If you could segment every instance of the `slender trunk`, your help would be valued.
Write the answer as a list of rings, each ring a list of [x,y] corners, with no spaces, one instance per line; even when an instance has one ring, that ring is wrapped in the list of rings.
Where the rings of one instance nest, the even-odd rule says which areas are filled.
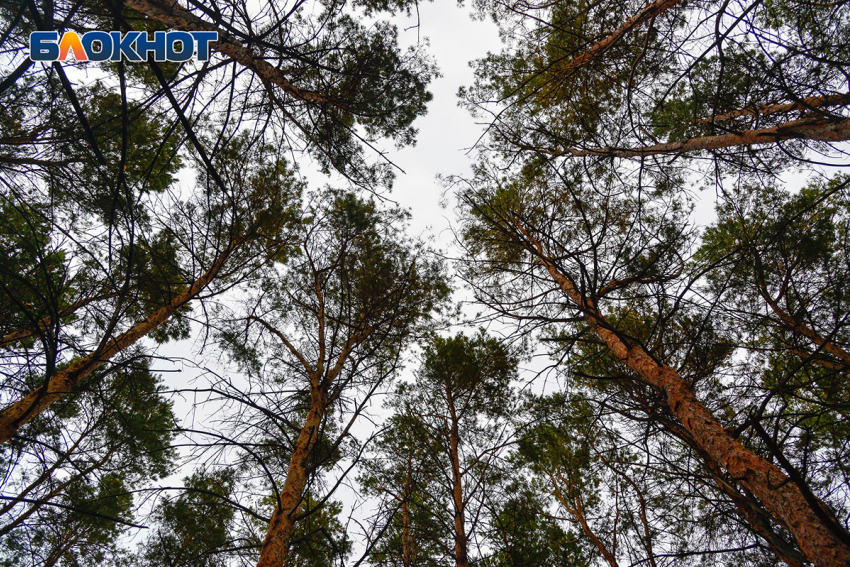
[[[411,494],[412,458],[412,454],[408,457],[405,482],[402,503],[402,518],[403,522],[402,539],[402,551],[403,555],[402,559],[404,567],[412,567],[412,554],[410,536],[410,524],[409,501]]]
[[[281,567],[286,559],[297,513],[301,503],[307,479],[309,461],[318,437],[320,427],[326,411],[325,403],[326,395],[315,387],[311,397],[311,406],[292,453],[284,486],[280,494],[280,499],[270,521],[268,532],[260,552],[260,557],[257,567]]]
[[[311,406],[293,451],[283,489],[280,495],[280,500],[272,516],[266,538],[260,551],[260,558],[256,567],[282,567],[286,559],[296,517],[306,484],[309,460],[316,443],[321,423],[326,414],[329,392],[334,381],[341,372],[353,349],[371,334],[373,327],[367,326],[361,329],[348,339],[342,348],[333,367],[325,373],[324,301],[322,291],[317,283],[316,292],[320,307],[318,315],[319,321],[319,359],[316,369],[312,369],[307,361],[287,339],[284,335],[267,323],[258,318],[251,318],[261,323],[281,340],[301,362],[310,377],[311,389]]]
[[[77,360],[64,369],[49,377],[42,387],[31,392],[22,399],[0,411],[0,443],[8,442],[22,426],[45,410],[48,406],[62,398],[94,371],[114,356],[132,345],[166,321],[187,303],[201,293],[222,268],[228,258],[241,241],[235,239],[215,260],[210,268],[186,289],[148,317],[134,325],[126,332],[106,343],[105,347]]]
[[[627,345],[611,328],[602,314],[590,300],[581,294],[544,253],[541,245],[520,226],[521,230],[536,248],[538,257],[553,279],[570,300],[582,310],[589,325],[618,359],[640,375],[648,384],[665,393],[668,408],[693,438],[697,448],[761,501],[767,510],[792,533],[808,560],[818,566],[843,567],[850,565],[850,548],[834,530],[841,530],[840,526],[829,527],[809,505],[803,492],[776,466],[751,452],[728,433],[697,398],[692,388],[674,369],[658,363],[640,347]]]
[[[576,517],[586,534],[590,538],[594,545],[600,552],[611,567],[618,567],[618,564],[614,556],[605,546],[602,542],[591,529],[583,512],[583,508],[579,497],[576,495],[575,502],[575,508],[568,510]]]
[[[467,540],[465,532],[465,508],[463,499],[462,482],[459,454],[459,431],[458,420],[450,387],[446,385],[447,399],[451,417],[451,422],[449,434],[452,481],[452,492],[454,511],[456,567],[469,567]]]
[[[693,138],[686,140],[633,148],[623,148],[611,147],[584,149],[568,148],[564,150],[538,150],[544,153],[556,156],[568,156],[581,157],[590,156],[630,158],[666,154],[679,154],[696,151],[713,150],[737,146],[747,146],[769,144],[792,139],[807,139],[828,142],[838,142],[850,139],[850,118],[835,122],[822,119],[803,119],[788,122],[772,127],[741,132]]]

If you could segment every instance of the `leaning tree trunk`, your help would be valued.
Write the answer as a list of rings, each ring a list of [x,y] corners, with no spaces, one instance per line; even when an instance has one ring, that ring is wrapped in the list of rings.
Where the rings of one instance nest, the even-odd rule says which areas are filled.
[[[296,518],[302,499],[308,473],[308,465],[319,434],[319,429],[326,414],[330,389],[346,363],[353,349],[370,335],[373,329],[367,325],[347,340],[340,352],[333,367],[324,374],[324,362],[320,360],[315,370],[311,368],[306,360],[282,334],[262,319],[252,316],[251,319],[259,322],[275,335],[298,357],[310,376],[311,406],[300,433],[292,454],[283,490],[280,495],[280,499],[272,516],[266,538],[260,551],[260,558],[256,567],[282,567],[286,561]],[[324,346],[324,330],[319,330],[320,342]],[[320,317],[324,317],[322,309]]]
[[[843,529],[837,524],[831,527],[820,517],[829,513],[827,506],[819,501],[815,504],[821,507],[820,514],[812,509],[801,489],[776,466],[750,451],[724,429],[710,411],[699,401],[690,385],[672,368],[657,362],[640,347],[627,345],[611,328],[592,300],[580,293],[568,278],[561,273],[555,264],[544,252],[541,244],[520,227],[536,250],[539,260],[563,292],[584,314],[588,324],[618,359],[640,375],[648,384],[664,392],[669,409],[693,438],[697,448],[759,499],[774,518],[787,528],[795,538],[807,559],[815,565],[825,567],[847,567],[850,563],[850,548],[836,532]]]
[[[79,359],[47,379],[43,386],[31,392],[23,398],[0,411],[0,443],[8,442],[19,430],[25,424],[41,413],[54,402],[60,400],[94,371],[120,352],[126,349],[165,322],[190,301],[198,296],[216,276],[241,240],[234,240],[225,250],[221,252],[207,271],[182,292],[152,314],[90,354]]]

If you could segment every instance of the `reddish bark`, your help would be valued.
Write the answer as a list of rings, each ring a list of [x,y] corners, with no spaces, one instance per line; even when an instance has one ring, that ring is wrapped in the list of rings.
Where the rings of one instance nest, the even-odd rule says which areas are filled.
[[[850,103],[850,93],[845,94],[824,96],[820,97],[808,97],[797,102],[789,103],[766,105],[754,108],[746,108],[715,116],[711,118],[697,120],[696,122],[701,124],[731,120],[743,116],[765,116],[773,114],[823,107],[836,106],[842,106]]]
[[[750,451],[728,433],[698,399],[690,385],[672,368],[657,362],[639,346],[628,345],[611,328],[604,316],[591,299],[581,294],[567,277],[560,272],[554,262],[546,256],[541,245],[520,226],[521,230],[536,249],[539,260],[562,291],[583,313],[588,324],[616,358],[640,375],[642,379],[665,394],[667,406],[693,439],[697,449],[724,470],[742,486],[762,502],[768,512],[792,533],[807,559],[816,565],[826,567],[845,567],[850,564],[850,549],[821,520],[808,504],[799,487],[786,476],[781,469]]]
[[[272,516],[266,538],[262,547],[259,561],[256,567],[282,567],[286,559],[297,513],[301,503],[308,474],[308,464],[317,440],[321,423],[325,416],[327,395],[316,387],[311,394],[311,407],[300,433],[291,457],[286,479],[278,504]]]
[[[583,53],[570,61],[560,72],[566,74],[584,65],[602,55],[627,33],[646,22],[655,18],[662,13],[680,3],[682,0],[656,0],[646,5],[639,13],[631,17],[607,37],[595,43]]]
[[[462,476],[460,468],[459,449],[459,419],[454,404],[451,388],[447,383],[446,388],[447,399],[451,420],[449,433],[452,482],[452,493],[454,512],[456,567],[469,567],[467,537],[465,533],[465,509],[462,486]]]
[[[262,324],[280,339],[286,347],[290,349],[307,371],[311,382],[311,406],[301,430],[291,457],[284,486],[269,525],[268,532],[260,551],[260,558],[256,567],[281,567],[285,564],[294,527],[309,472],[308,465],[319,434],[319,428],[326,414],[330,389],[343,368],[355,346],[363,342],[371,334],[372,328],[367,326],[348,340],[343,347],[333,367],[325,373],[324,358],[325,349],[323,320],[319,327],[320,358],[314,370],[308,362],[280,332],[266,322],[256,317],[250,317]],[[317,287],[316,291],[321,305],[323,305],[321,290]],[[319,318],[323,319],[324,310],[322,306],[319,311]]]
[[[186,31],[213,31],[218,33],[218,41],[211,44],[212,49],[221,53],[252,70],[271,83],[276,85],[297,100],[320,103],[329,101],[328,97],[316,92],[300,89],[289,81],[282,70],[275,67],[249,47],[243,46],[241,41],[228,33],[221,30],[215,25],[205,21],[177,4],[167,5],[150,0],[125,0],[125,5],[171,28]]]
[[[94,371],[118,353],[132,345],[166,321],[187,303],[198,295],[215,277],[240,241],[234,241],[217,257],[209,269],[188,287],[169,302],[116,338],[109,341],[105,347],[75,361],[69,366],[50,377],[43,387],[31,392],[22,399],[0,411],[0,444],[10,440],[22,426],[45,410],[49,405],[62,398]]]
[[[768,144],[790,139],[805,139],[828,142],[844,141],[850,139],[850,118],[836,122],[820,119],[803,119],[789,122],[772,127],[745,131],[740,133],[731,133],[693,138],[686,140],[633,148],[623,148],[609,147],[589,149],[540,150],[544,153],[556,156],[571,156],[578,157],[593,156],[630,158],[666,154],[680,154],[694,151],[713,150],[737,146],[746,146]]]
[[[746,521],[748,526],[767,543],[773,553],[790,567],[803,567],[805,559],[797,549],[787,542],[774,531],[769,521],[769,514],[762,508],[740,493],[738,489],[727,482],[718,466],[709,460],[704,458],[711,475],[717,485],[734,503],[740,514]]]

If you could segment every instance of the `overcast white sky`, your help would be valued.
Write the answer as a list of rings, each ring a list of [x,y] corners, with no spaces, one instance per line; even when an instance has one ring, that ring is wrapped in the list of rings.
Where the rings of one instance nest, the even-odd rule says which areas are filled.
[[[414,122],[419,131],[416,147],[390,152],[389,156],[406,174],[399,174],[391,197],[412,211],[412,234],[422,233],[429,226],[443,244],[450,242],[452,237],[446,232],[453,213],[451,207],[442,210],[438,205],[444,191],[435,178],[437,174],[460,174],[468,172],[470,160],[466,152],[478,139],[482,131],[466,110],[457,106],[457,92],[459,87],[471,84],[472,78],[469,61],[485,56],[488,51],[498,51],[501,47],[496,26],[492,21],[472,21],[469,7],[459,7],[451,0],[434,3],[421,3],[419,7],[420,28],[404,31],[404,27],[416,25],[416,13],[409,18],[402,16],[398,18],[400,42],[404,45],[415,44],[418,36],[422,41],[430,40],[428,51],[434,56],[443,76],[433,82],[430,89],[434,96],[429,106],[428,114]]]

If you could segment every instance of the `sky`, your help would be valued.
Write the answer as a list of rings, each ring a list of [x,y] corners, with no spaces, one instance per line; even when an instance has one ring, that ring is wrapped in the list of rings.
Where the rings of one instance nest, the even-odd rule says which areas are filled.
[[[416,146],[391,153],[391,158],[405,173],[398,176],[392,195],[402,206],[411,208],[413,233],[430,228],[441,243],[451,242],[451,236],[447,233],[453,213],[451,205],[443,210],[439,205],[444,190],[435,177],[439,175],[456,175],[468,173],[472,155],[467,151],[478,141],[483,129],[466,110],[458,106],[458,88],[472,84],[470,61],[483,57],[490,51],[499,51],[501,46],[496,25],[491,20],[479,21],[470,19],[470,8],[458,6],[449,2],[420,4],[420,25],[418,29],[400,30],[400,41],[407,44],[415,43],[419,37],[430,42],[429,52],[434,56],[443,76],[433,82],[430,89],[434,97],[429,106],[428,114],[414,122],[419,131]],[[415,13],[412,18],[400,18],[399,26],[415,24]]]

